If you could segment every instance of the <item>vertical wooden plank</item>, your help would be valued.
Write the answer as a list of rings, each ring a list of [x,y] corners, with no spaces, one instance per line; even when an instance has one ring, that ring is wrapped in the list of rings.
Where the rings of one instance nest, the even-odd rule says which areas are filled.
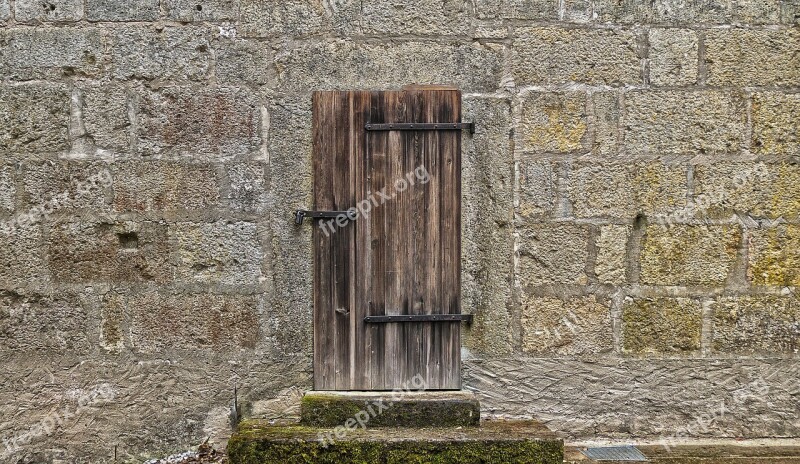
[[[442,279],[442,313],[456,314],[461,312],[460,286],[461,282],[461,243],[460,238],[461,232],[461,134],[455,131],[440,137],[440,154],[442,162],[442,179],[441,183],[442,205],[441,225]],[[460,324],[448,324],[442,328],[443,366],[443,389],[461,389],[460,362]],[[461,96],[459,91],[451,91],[439,106],[439,117],[444,120],[461,121]]]
[[[424,257],[425,281],[424,288],[427,314],[442,313],[441,299],[442,281],[440,232],[442,208],[440,189],[441,167],[439,145],[439,140],[442,135],[441,131],[429,131],[425,133],[424,153],[424,166],[429,178],[428,184],[418,184],[425,193],[423,200],[425,208],[419,212],[425,215],[427,226],[424,237],[425,249]],[[423,329],[423,343],[422,350],[424,354],[422,361],[425,367],[428,388],[433,389],[443,388],[442,367],[442,331],[447,324],[424,324]],[[423,122],[449,122],[441,119],[438,108],[441,104],[441,92],[426,90],[424,99]]]
[[[348,238],[350,246],[348,256],[348,306],[347,306],[349,355],[348,370],[345,383],[346,389],[351,390],[356,389],[356,364],[357,352],[356,341],[358,337],[356,323],[356,318],[358,311],[356,304],[356,290],[357,282],[356,273],[357,257],[358,251],[356,247],[357,243],[356,235],[358,226],[354,222],[347,225],[352,232]],[[347,137],[349,176],[349,191],[350,199],[345,209],[354,207],[356,203],[359,166],[357,160],[358,156],[354,131],[359,130],[354,128],[357,92],[347,92],[346,109],[346,132],[344,136]]]
[[[334,282],[334,306],[335,348],[335,390],[347,390],[351,387],[350,329],[351,295],[353,284],[351,271],[353,248],[353,224],[347,224],[342,227],[336,227],[333,235],[333,260],[332,271]],[[346,210],[353,205],[353,194],[351,154],[348,134],[350,117],[349,113],[349,92],[334,92],[335,105],[334,124],[331,129],[334,133],[333,156],[334,161],[333,180],[334,210]]]
[[[335,351],[335,332],[333,324],[333,275],[332,238],[324,233],[314,224],[313,234],[314,252],[314,312],[313,316],[314,330],[314,389],[335,389],[335,360],[330,357]],[[335,133],[328,128],[332,125],[336,109],[333,95],[328,92],[315,92],[312,97],[313,143],[314,206],[317,209],[333,209],[333,187],[334,167],[332,154],[328,148],[332,146]]]
[[[373,339],[369,336],[367,325],[363,318],[368,315],[372,268],[371,263],[371,238],[370,215],[373,213],[369,196],[369,170],[366,132],[364,126],[370,119],[371,93],[363,91],[351,92],[350,127],[349,132],[353,178],[354,201],[353,206],[358,208],[359,214],[358,218],[352,225],[354,232],[352,279],[354,283],[352,291],[352,307],[350,316],[351,338],[351,390],[372,390],[372,374],[371,351],[374,346]],[[370,207],[364,205],[365,200]]]
[[[387,314],[408,314],[408,285],[407,280],[408,252],[408,209],[406,192],[397,192],[394,187],[395,180],[403,175],[407,137],[402,131],[389,131],[386,155],[386,192],[391,198],[385,206],[386,210],[383,232],[387,237],[384,277],[386,281],[385,294],[385,306]],[[385,371],[384,376],[387,389],[401,385],[407,375],[408,366],[406,356],[407,330],[403,324],[387,324],[386,331]],[[386,92],[386,122],[404,122],[406,117],[406,104],[404,92]]]
[[[407,291],[409,303],[408,314],[422,314],[424,310],[422,283],[424,276],[424,254],[426,250],[424,241],[425,225],[425,211],[426,205],[422,205],[422,191],[417,185],[413,186],[408,185],[407,174],[422,162],[422,144],[425,134],[419,131],[405,131],[406,145],[403,170],[396,179],[408,189],[403,193],[406,200],[404,204],[408,215],[403,228],[408,249],[405,266]],[[417,375],[426,375],[421,352],[423,326],[428,323],[402,323],[405,360],[407,365],[406,376],[402,381],[407,382]],[[424,93],[420,91],[406,91],[406,99],[409,103],[406,108],[406,122],[424,122],[422,113]]]
[[[377,193],[386,188],[386,156],[389,133],[384,131],[377,132],[367,132],[367,144],[365,168],[367,175],[366,187],[369,195],[376,200],[368,220],[362,223],[368,229],[369,237],[362,242],[369,247],[369,270],[364,272],[366,294],[368,295],[368,310],[370,315],[386,315],[385,296],[386,279],[384,275],[386,259],[387,235],[384,228],[387,209],[392,205],[382,204],[383,198]],[[366,324],[367,342],[365,349],[368,353],[366,372],[369,378],[366,388],[372,390],[387,390],[385,375],[386,332],[387,326],[383,324]],[[369,121],[375,123],[382,123],[386,121],[385,117],[387,109],[385,94],[381,92],[371,92]]]

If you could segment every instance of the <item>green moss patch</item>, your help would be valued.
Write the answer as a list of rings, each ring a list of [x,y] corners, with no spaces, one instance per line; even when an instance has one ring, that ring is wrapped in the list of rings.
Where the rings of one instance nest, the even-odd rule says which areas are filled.
[[[292,464],[310,463],[406,464],[425,463],[440,464],[504,463],[561,464],[563,460],[563,442],[539,423],[528,421],[491,422],[481,427],[387,428],[372,429],[320,428],[293,425],[289,426],[273,426],[260,421],[244,421],[228,443],[228,453],[231,464],[264,464],[269,463]]]
[[[399,400],[393,400],[391,394],[382,397],[374,395],[341,395],[326,393],[309,393],[304,396],[301,406],[301,424],[316,427],[334,427],[354,421],[365,424],[369,427],[426,427],[477,426],[480,422],[480,404],[476,398],[460,394],[449,399],[446,394],[423,393],[415,397],[405,397]]]

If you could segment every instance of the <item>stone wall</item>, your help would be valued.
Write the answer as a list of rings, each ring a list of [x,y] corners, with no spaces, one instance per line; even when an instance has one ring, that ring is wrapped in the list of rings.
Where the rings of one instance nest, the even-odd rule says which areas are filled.
[[[480,0],[476,1],[322,0],[0,0],[0,263],[0,462],[81,462],[139,458],[188,448],[211,436],[217,443],[228,434],[234,398],[246,415],[292,415],[298,394],[311,386],[311,228],[294,226],[291,213],[311,201],[310,94],[314,89],[395,88],[414,82],[455,84],[464,91],[465,119],[478,123],[475,135],[464,134],[463,308],[477,317],[464,339],[466,387],[480,391],[487,415],[538,417],[568,435],[679,439],[683,437],[800,437],[798,377],[800,340],[800,6],[797,0]]]

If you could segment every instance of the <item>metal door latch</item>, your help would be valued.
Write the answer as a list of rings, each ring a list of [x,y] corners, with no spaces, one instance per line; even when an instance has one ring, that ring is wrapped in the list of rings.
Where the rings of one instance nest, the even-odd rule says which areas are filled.
[[[365,129],[368,131],[393,131],[404,130],[417,131],[421,130],[425,131],[430,130],[468,130],[471,134],[475,134],[475,124],[472,122],[467,122],[463,123],[369,123],[365,124]]]
[[[463,321],[471,324],[474,316],[470,314],[418,314],[416,315],[377,315],[367,316],[363,319],[365,323],[382,323],[405,322],[459,322]]]
[[[346,211],[321,211],[301,210],[297,210],[295,214],[295,224],[302,224],[305,218],[316,219],[337,218],[344,216],[347,220],[354,221],[357,217],[357,209],[350,209]]]

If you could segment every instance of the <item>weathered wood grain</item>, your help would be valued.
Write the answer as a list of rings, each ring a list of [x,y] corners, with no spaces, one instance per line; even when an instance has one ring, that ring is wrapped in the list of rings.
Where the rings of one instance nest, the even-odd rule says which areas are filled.
[[[315,225],[314,366],[316,390],[389,390],[407,385],[415,375],[421,375],[429,389],[460,389],[460,328],[458,322],[397,322],[373,324],[363,322],[366,315],[460,313],[460,133],[456,131],[365,131],[365,123],[420,122],[460,122],[460,91],[449,89],[408,88],[402,91],[315,92],[313,97],[314,167],[314,196],[316,209],[345,210],[364,200],[371,202],[368,213],[328,235]],[[425,172],[427,183],[416,176]],[[392,198],[386,201],[379,191]]]

